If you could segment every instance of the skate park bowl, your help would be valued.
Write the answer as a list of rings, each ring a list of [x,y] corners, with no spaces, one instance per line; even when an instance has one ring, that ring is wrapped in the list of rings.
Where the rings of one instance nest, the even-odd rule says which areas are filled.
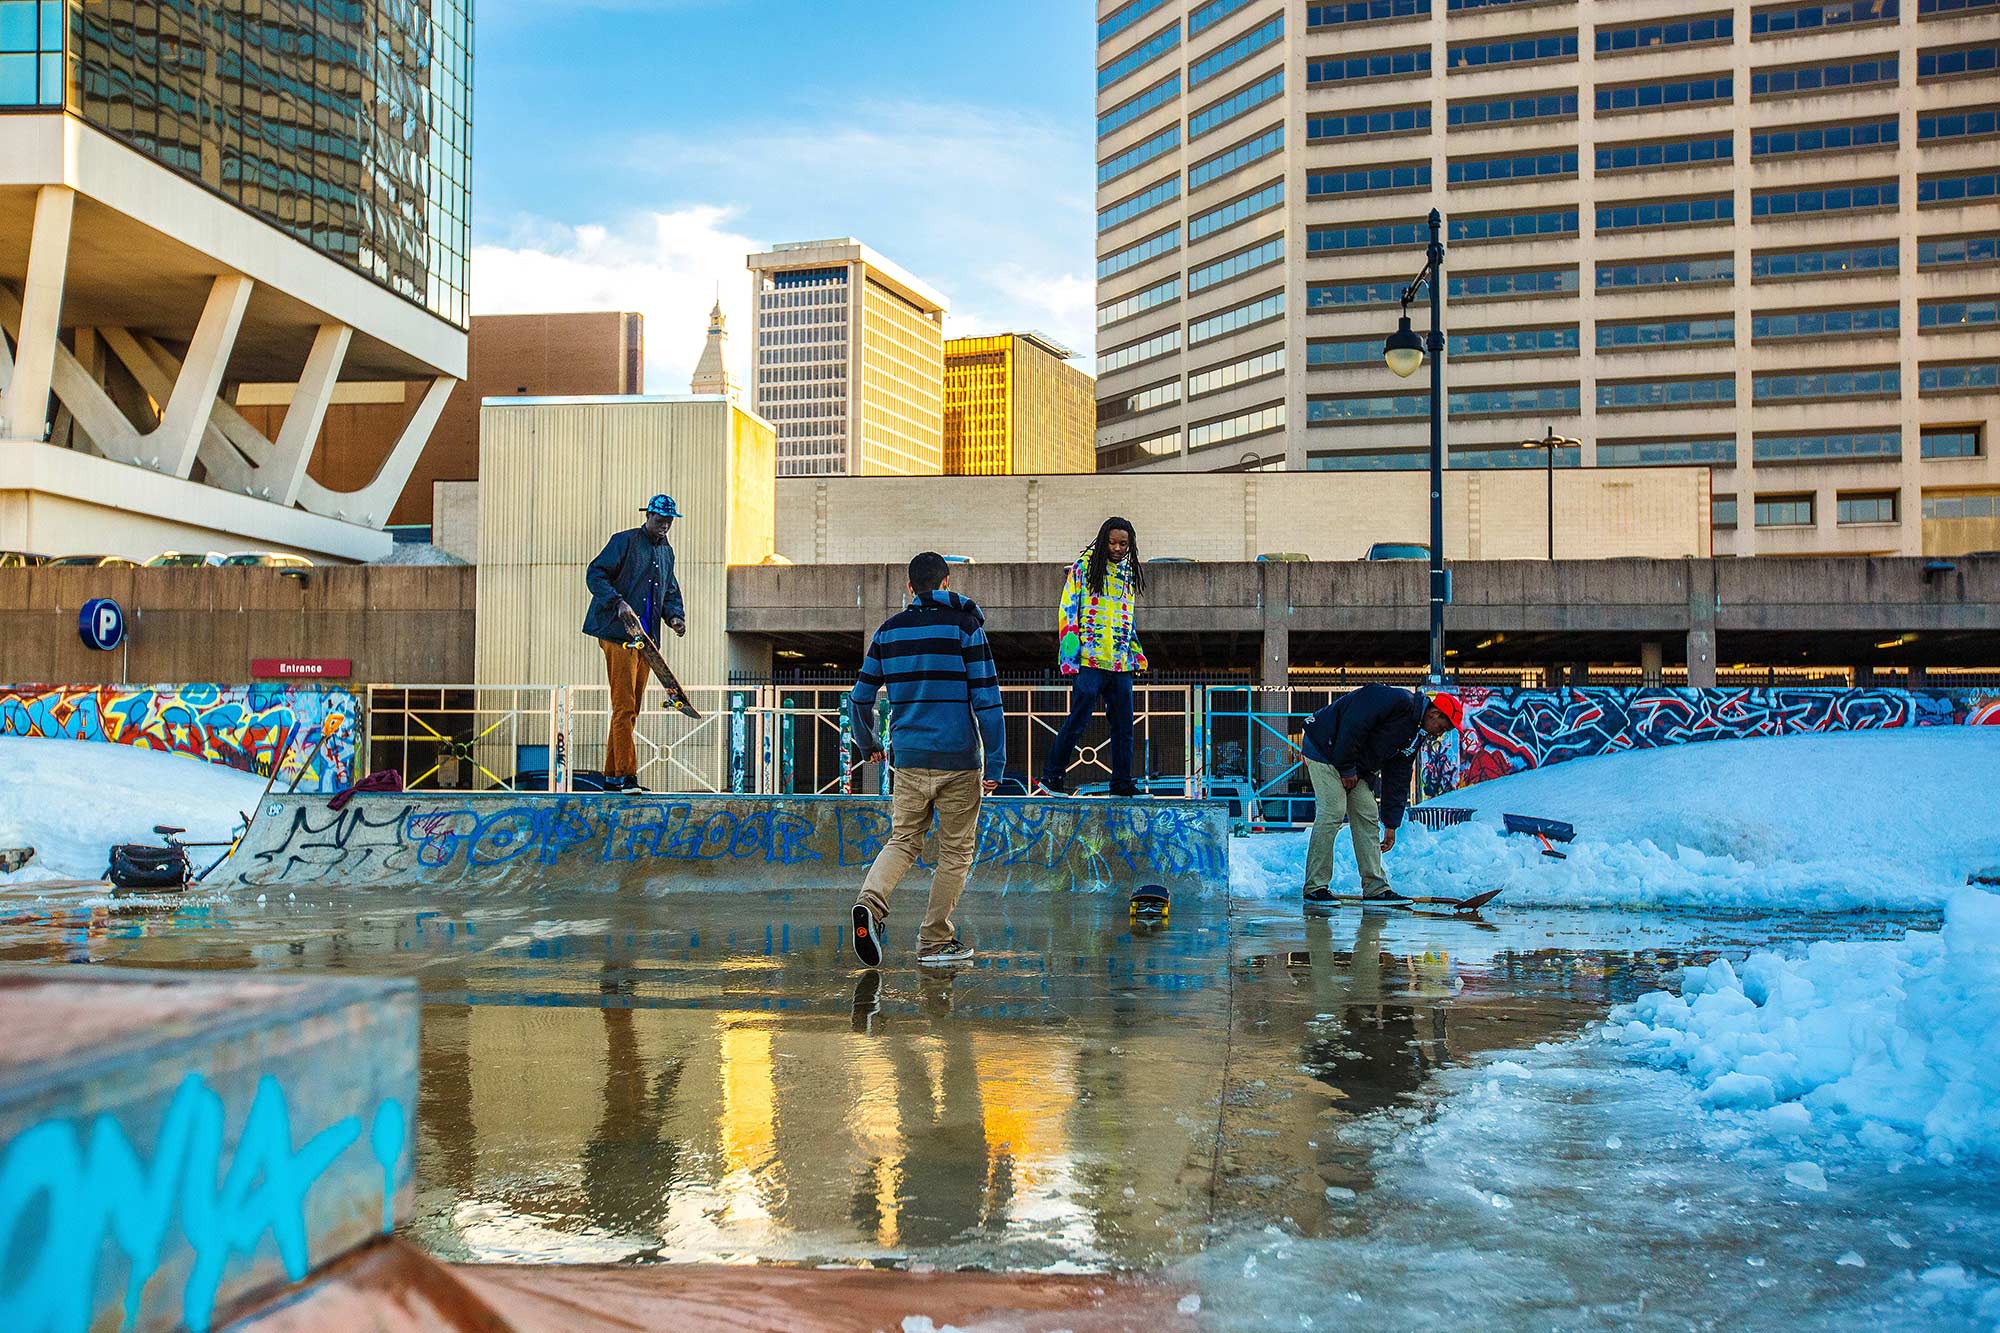
[[[238,885],[263,889],[436,887],[459,885],[485,892],[536,890],[669,893],[685,889],[812,889],[857,885],[892,830],[889,801],[870,797],[415,791],[357,795],[339,812],[318,795],[273,796],[264,800],[224,871]],[[1159,884],[1177,896],[1221,899],[1228,886],[1228,812],[1225,802],[1098,799],[996,799],[983,805],[970,889],[1126,893],[1141,884]],[[933,834],[916,869],[935,865]]]

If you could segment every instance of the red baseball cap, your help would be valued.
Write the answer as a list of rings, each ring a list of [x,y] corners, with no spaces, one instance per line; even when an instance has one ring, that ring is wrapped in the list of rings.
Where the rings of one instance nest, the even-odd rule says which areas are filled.
[[[1448,693],[1437,693],[1429,695],[1429,704],[1445,715],[1450,722],[1454,730],[1462,730],[1464,722],[1464,706],[1456,696]]]

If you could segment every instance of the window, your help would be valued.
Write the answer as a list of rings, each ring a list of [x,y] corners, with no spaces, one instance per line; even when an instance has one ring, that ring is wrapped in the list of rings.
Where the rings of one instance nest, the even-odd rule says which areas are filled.
[[[1281,96],[1283,91],[1283,72],[1278,71],[1191,116],[1189,122],[1189,139],[1198,138]]]
[[[1447,66],[1450,71],[1570,58],[1577,56],[1577,38],[1575,32],[1563,32],[1504,39],[1452,44],[1448,47]]]
[[[1283,428],[1286,421],[1286,405],[1278,401],[1235,416],[1191,426],[1188,432],[1188,448],[1192,451]]]
[[[1733,197],[1728,194],[1683,199],[1601,205],[1596,210],[1596,227],[1599,232],[1642,230],[1681,226],[1702,225],[1733,219]]]
[[[1596,330],[1598,350],[1642,350],[1660,347],[1732,343],[1734,339],[1733,318],[1725,315],[1719,316],[1598,324]]]
[[[1752,281],[1763,281],[1846,276],[1874,273],[1896,273],[1899,266],[1899,245],[1895,242],[1865,242],[1856,245],[1785,251],[1759,251],[1752,255]]]
[[[1429,48],[1377,53],[1310,61],[1307,67],[1309,84],[1315,85],[1364,80],[1408,77],[1430,73],[1431,66]]]
[[[1938,17],[1996,8],[2000,8],[2000,0],[1918,0],[1918,10],[1920,18]]]
[[[1596,52],[1600,55],[1624,55],[1697,44],[1732,41],[1733,37],[1733,18],[1728,15],[1711,15],[1699,17],[1610,27],[1599,26],[1596,30]]]
[[[1282,14],[1191,64],[1188,71],[1188,85],[1191,89],[1218,76],[1280,40],[1284,31],[1283,19]]]
[[[1229,364],[1191,373],[1188,380],[1188,395],[1190,399],[1216,392],[1284,371],[1286,361],[1285,347],[1278,346]]]
[[[1107,278],[1177,249],[1180,243],[1179,227],[1172,227],[1100,259],[1097,268],[1098,279]]]
[[[1474,359],[1575,353],[1579,348],[1578,328],[1574,325],[1484,330],[1447,335],[1448,357],[1454,359]]]
[[[1832,125],[1789,127],[1755,130],[1752,134],[1752,158],[1810,154],[1895,146],[1899,140],[1898,121],[1887,119]]]
[[[1309,228],[1307,234],[1309,255],[1391,248],[1422,247],[1428,244],[1428,226],[1422,223],[1400,223],[1366,226],[1319,226]]]
[[[1427,418],[1429,414],[1429,394],[1423,392],[1399,394],[1315,398],[1308,401],[1308,424],[1335,426],[1396,419]]]
[[[1098,328],[1102,328],[1178,299],[1180,291],[1180,278],[1173,277],[1141,291],[1099,307],[1097,315]]]
[[[1597,387],[1598,408],[1608,410],[1624,410],[1661,407],[1694,407],[1732,404],[1735,400],[1735,381],[1733,377],[1710,377],[1655,380],[1600,380]]]
[[[1580,396],[1577,384],[1553,385],[1507,386],[1465,390],[1448,394],[1448,412],[1451,417],[1574,413],[1579,410]]]
[[[1569,206],[1526,213],[1474,215],[1455,215],[1449,219],[1447,230],[1448,239],[1453,243],[1523,240],[1533,237],[1571,236],[1577,234],[1579,213],[1576,207]]]
[[[1513,270],[1460,274],[1447,273],[1447,297],[1451,301],[1575,294],[1578,289],[1577,267],[1573,266],[1543,270]]]
[[[1115,11],[1098,24],[1098,41],[1101,45],[1126,30],[1134,24],[1161,8],[1166,0],[1132,0],[1132,2]]]
[[[1928,459],[1976,458],[1983,456],[1981,432],[1978,426],[1928,427],[1921,429],[1921,457]]]
[[[1177,98],[1180,92],[1180,76],[1176,73],[1102,114],[1097,120],[1097,134],[1100,139],[1145,115],[1152,110]]]
[[[1602,172],[1704,165],[1733,161],[1733,135],[1723,134],[1699,138],[1661,142],[1635,142],[1604,145],[1595,150],[1595,170]]]
[[[1894,491],[1842,492],[1837,496],[1837,523],[1842,525],[1857,524],[1892,524],[1898,522],[1898,493]]]
[[[1900,392],[1900,370],[1895,367],[1865,367],[1847,370],[1760,373],[1753,376],[1753,402],[1762,403],[1866,397],[1897,397]]]
[[[1181,398],[1181,384],[1177,378],[1143,388],[1128,394],[1097,401],[1097,422],[1100,427],[1113,422],[1178,403]]]
[[[1452,159],[1448,164],[1448,182],[1453,185],[1495,184],[1541,177],[1572,176],[1577,173],[1578,153],[1572,148],[1526,155],[1468,159]]]
[[[2000,44],[1925,49],[1918,53],[1918,81],[1923,82],[1969,76],[1992,74],[2000,68]]]
[[[1100,68],[1098,73],[1097,86],[1100,91],[1118,82],[1157,60],[1180,44],[1180,28],[1177,21],[1173,26],[1162,30]]]
[[[1146,339],[1110,350],[1097,357],[1097,375],[1102,376],[1169,354],[1181,347],[1181,334],[1177,327]]]
[[[1752,98],[1801,95],[1896,83],[1898,78],[1898,58],[1893,53],[1847,62],[1776,67],[1752,70]]]
[[[1105,232],[1178,198],[1180,194],[1180,178],[1176,174],[1098,213],[1098,232]]]
[[[2000,173],[1987,171],[1944,176],[1920,176],[1918,199],[1920,205],[1945,205],[1992,199],[2000,192]]]
[[[1309,284],[1307,290],[1308,309],[1334,308],[1358,308],[1397,305],[1407,284],[1399,280],[1365,282]],[[1458,295],[1454,286],[1453,296]]]
[[[1339,2],[1308,5],[1308,26],[1315,29],[1337,26],[1425,16],[1431,12],[1431,0],[1343,0]]]
[[[1894,305],[1849,309],[1812,309],[1758,313],[1752,317],[1752,335],[1754,342],[1802,338],[1853,337],[1896,333],[1900,327],[1900,307]]]
[[[1178,429],[1149,436],[1140,440],[1105,446],[1099,449],[1097,456],[1097,467],[1100,472],[1113,471],[1151,461],[1178,456],[1180,452]]]
[[[30,0],[14,0],[0,4],[0,107],[61,107],[65,99],[64,54],[65,5],[44,0],[39,8]],[[124,21],[128,29],[131,22],[129,15]]]
[[[1597,266],[1597,290],[1641,289],[1690,285],[1727,284],[1734,282],[1734,257],[1724,256],[1664,260],[1655,262],[1600,262]]]
[[[1864,461],[1893,461],[1901,457],[1900,431],[1893,427],[1839,432],[1759,433],[1753,439],[1753,457],[1759,463]]]
[[[1470,100],[1451,103],[1446,110],[1448,128],[1474,128],[1493,125],[1576,118],[1578,110],[1577,94],[1572,90],[1483,100]]]
[[[1431,112],[1429,106],[1410,106],[1372,111],[1310,116],[1307,122],[1309,142],[1324,142],[1350,138],[1382,136],[1425,131],[1431,127]]]
[[[1711,523],[1713,528],[1734,529],[1738,524],[1738,504],[1736,495],[1711,495]]]
[[[1921,303],[1919,313],[1919,328],[1927,332],[1940,332],[2000,327],[2000,298],[1988,297],[1970,300],[1930,301]]]
[[[1754,522],[1757,527],[1814,527],[1814,497],[1809,494],[1796,495],[1757,495],[1754,504]]]
[[[1539,448],[1526,448],[1520,445],[1457,448],[1451,449],[1451,466],[1455,468],[1487,469],[1543,468],[1546,464],[1543,451]],[[1556,468],[1572,468],[1580,466],[1581,449],[1574,447],[1559,446],[1554,451],[1553,463]]]
[[[1717,74],[1664,82],[1602,86],[1594,93],[1597,112],[1613,114],[1730,102],[1733,97],[1733,75]]]
[[[1992,518],[2000,513],[2000,494],[1987,491],[1934,496],[1927,493],[1922,501],[1923,518],[1928,519]]]
[[[1447,0],[1447,10],[1452,13],[1497,8],[1508,5],[1526,3],[1541,3],[1545,0]]]
[[[1191,167],[1188,173],[1188,184],[1191,192],[1282,150],[1284,138],[1282,124]]]
[[[1283,182],[1277,181],[1258,190],[1195,217],[1189,224],[1190,241],[1200,240],[1282,204],[1284,195]]]
[[[1752,12],[1751,31],[1753,37],[1774,37],[1815,32],[1828,28],[1891,21],[1899,17],[1898,0],[1823,0],[1817,3],[1793,4],[1766,7]]]
[[[1285,306],[1284,292],[1275,292],[1263,298],[1191,323],[1188,332],[1188,342],[1191,347],[1283,315]]]
[[[1919,241],[1919,268],[1984,265],[2000,262],[2000,235],[1966,235],[1958,236],[1926,238]]]
[[[1753,193],[1753,219],[1775,219],[1805,215],[1863,211],[1896,208],[1900,188],[1895,180],[1794,190],[1760,190]]]
[[[1620,467],[1684,465],[1735,466],[1737,444],[1732,436],[1717,437],[1632,440],[1599,440],[1595,460],[1600,467]]]
[[[1428,467],[1428,455],[1420,452],[1401,451],[1376,453],[1324,452],[1308,453],[1306,470],[1325,471],[1419,470]]]
[[[1280,235],[1236,254],[1190,271],[1188,278],[1190,293],[1198,292],[1281,261],[1284,253],[1284,240]]]
[[[1987,108],[1922,114],[1918,116],[1919,142],[1934,142],[1991,137],[2000,132],[2000,111],[1988,106]]]
[[[1374,336],[1355,339],[1310,339],[1307,346],[1307,366],[1327,368],[1360,365],[1376,366],[1382,363],[1383,338]]]
[[[1100,164],[1098,168],[1098,184],[1101,186],[1130,172],[1178,146],[1180,142],[1180,131],[1177,123],[1147,140]]]
[[[1211,0],[1192,11],[1188,19],[1188,29],[1190,37],[1198,35],[1248,5],[1251,0]]]
[[[1431,184],[1431,169],[1428,162],[1379,165],[1342,171],[1308,173],[1308,197],[1315,199],[1346,195],[1425,188]]]
[[[1920,367],[1920,394],[1927,396],[1963,393],[1990,393],[2000,388],[2000,362],[1963,362],[1959,363],[1927,363]]]

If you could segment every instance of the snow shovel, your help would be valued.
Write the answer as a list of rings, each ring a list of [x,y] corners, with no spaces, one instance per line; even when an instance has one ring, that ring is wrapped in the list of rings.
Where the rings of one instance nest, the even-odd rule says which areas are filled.
[[[1574,826],[1567,822],[1531,816],[1504,814],[1503,819],[1508,833],[1534,836],[1541,844],[1543,856],[1559,860],[1566,859],[1566,854],[1555,849],[1554,842],[1569,843],[1575,836]]]

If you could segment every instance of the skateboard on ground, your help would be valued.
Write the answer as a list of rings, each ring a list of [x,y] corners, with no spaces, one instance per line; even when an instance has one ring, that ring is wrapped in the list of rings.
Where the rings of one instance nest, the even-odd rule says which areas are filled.
[[[1336,894],[1330,902],[1345,905],[1374,905],[1387,908],[1412,909],[1429,906],[1446,908],[1446,913],[1425,913],[1431,915],[1456,915],[1476,912],[1497,897],[1502,890],[1495,889],[1462,899],[1439,896],[1418,896],[1386,901],[1366,898],[1359,894]],[[1308,907],[1329,905],[1309,902]]]
[[[667,695],[667,707],[689,718],[699,720],[702,716],[692,703],[688,695],[667,664],[657,644],[643,629],[636,615],[628,610],[623,618],[624,627],[632,636],[627,645],[639,651],[652,673]]]

